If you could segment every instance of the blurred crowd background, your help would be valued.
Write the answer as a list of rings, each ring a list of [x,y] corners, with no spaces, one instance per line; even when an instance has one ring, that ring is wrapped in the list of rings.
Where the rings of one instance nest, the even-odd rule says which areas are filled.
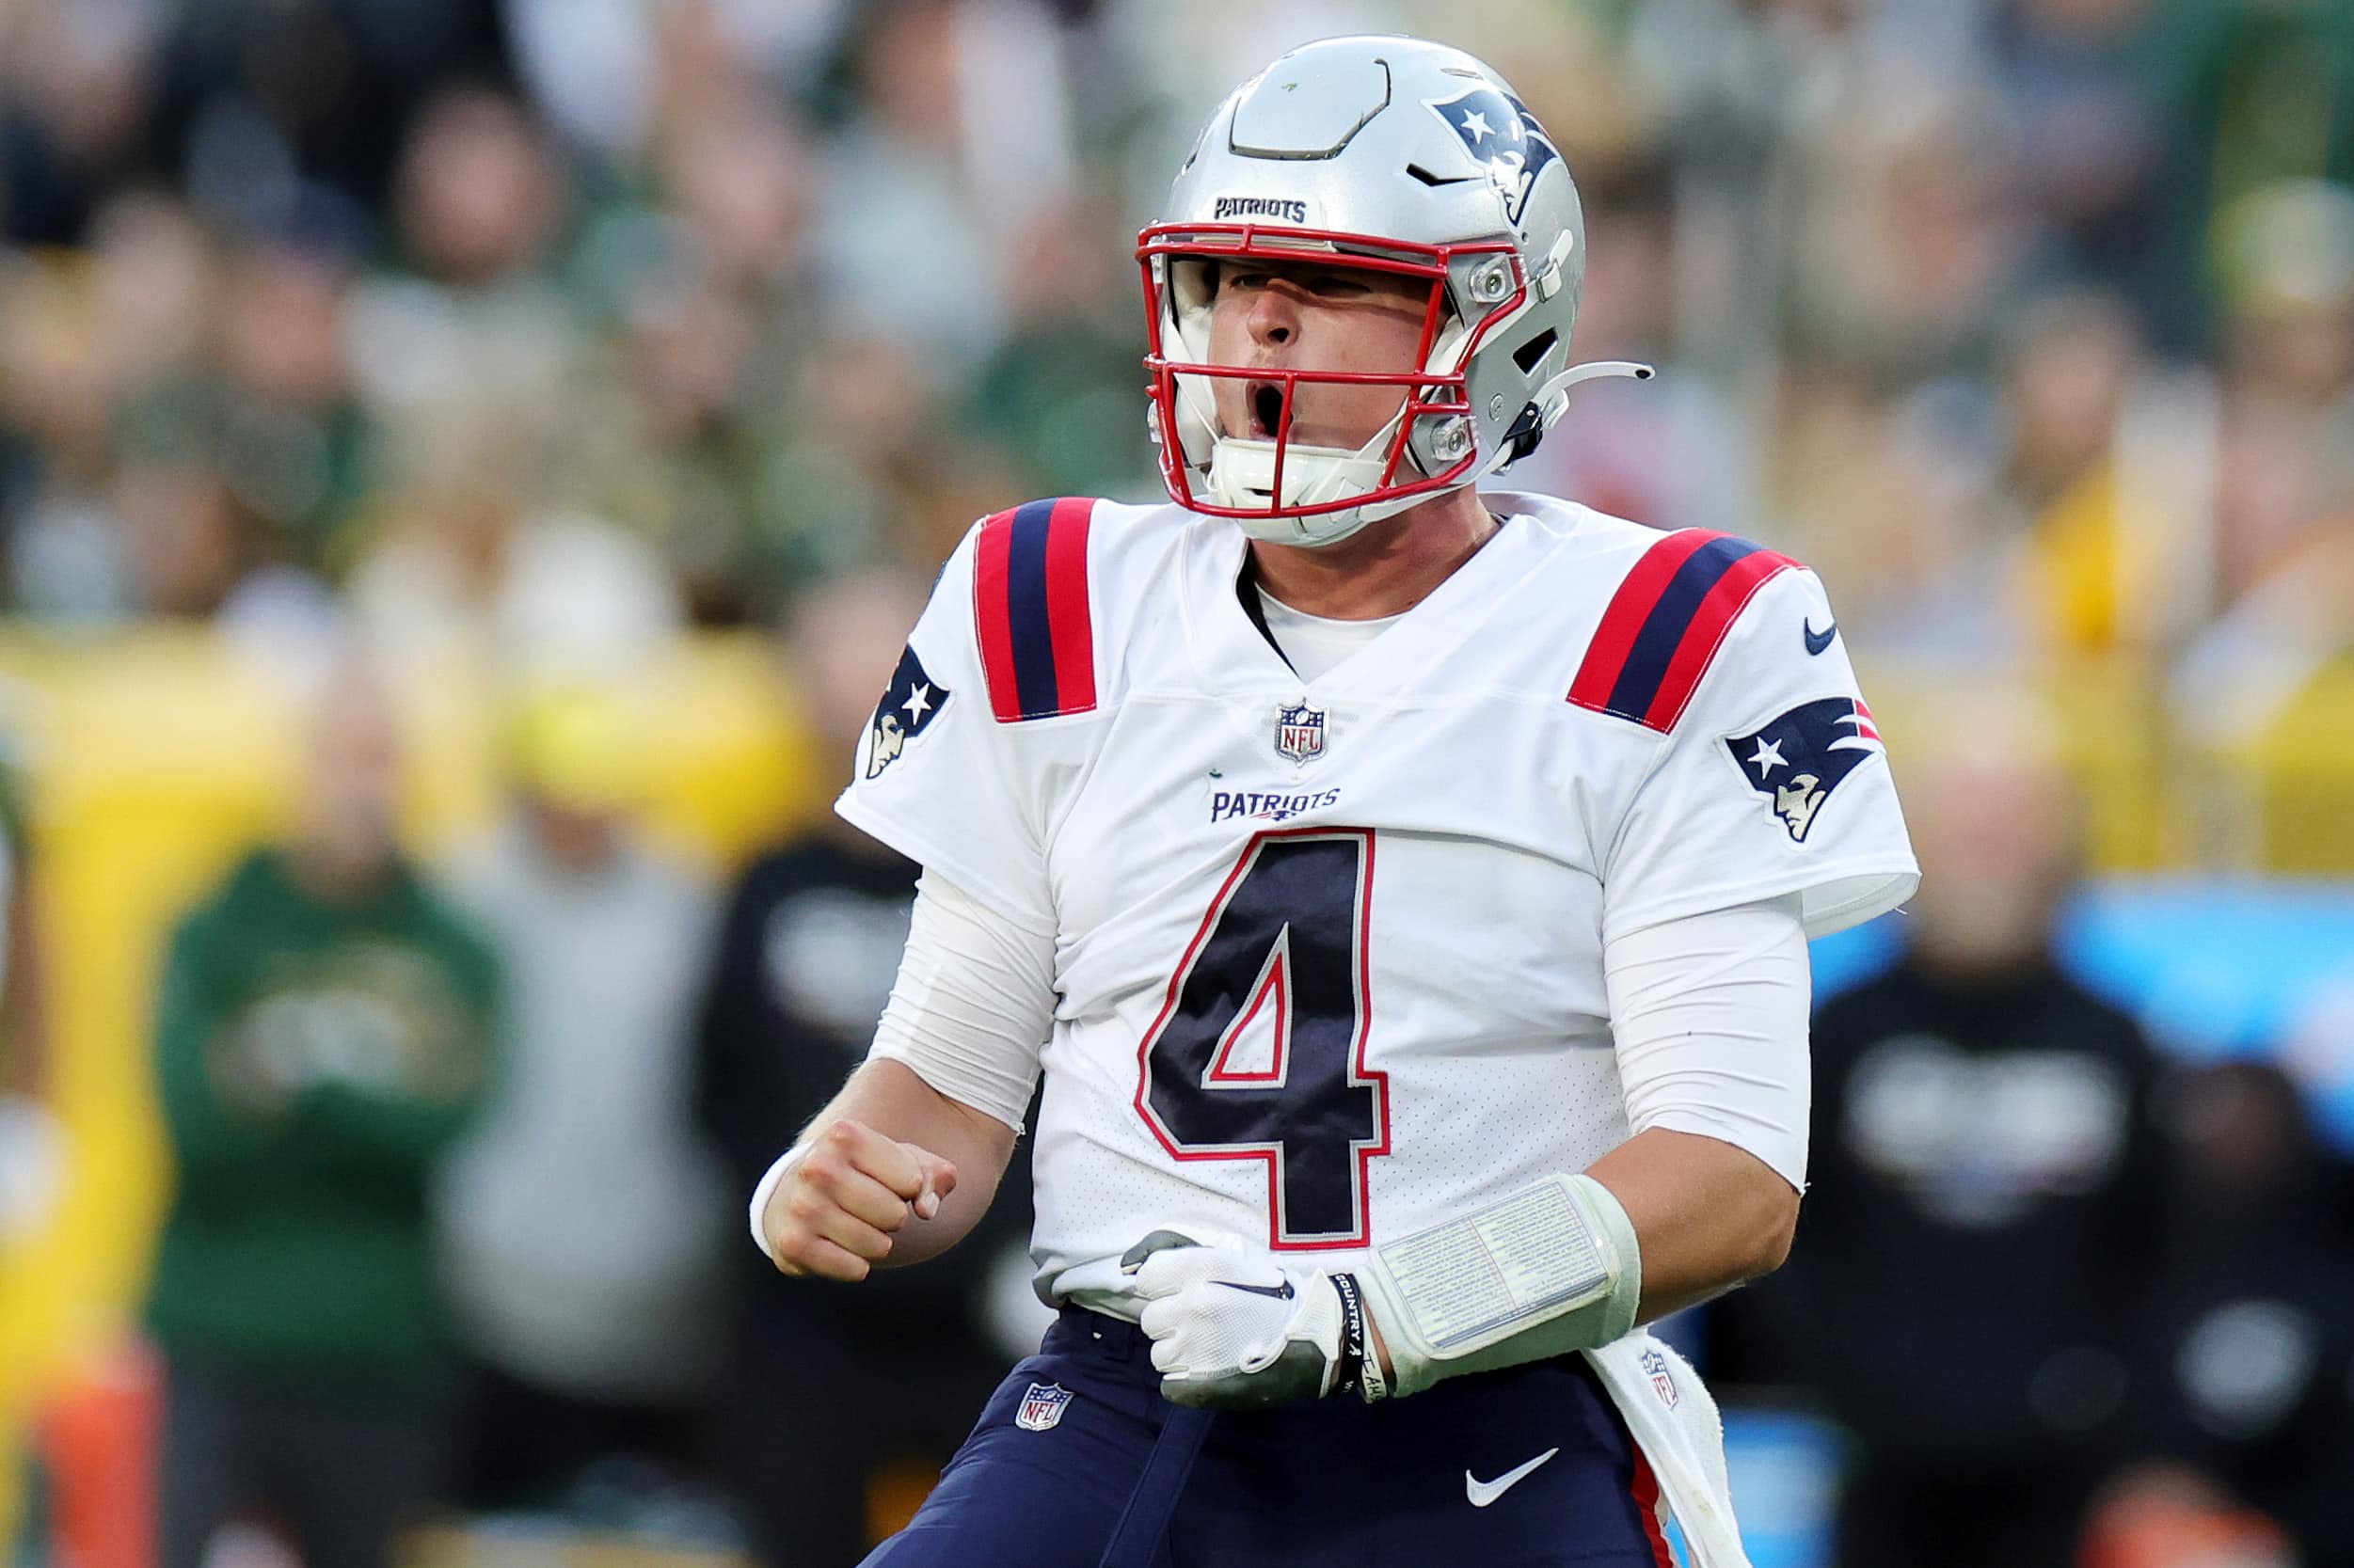
[[[0,744],[12,881],[0,1036],[0,1525],[17,1560],[99,1568],[521,1560],[832,1568],[907,1512],[1038,1319],[1021,1255],[1026,1191],[953,1259],[854,1295],[776,1280],[741,1235],[750,1181],[862,1053],[902,941],[913,874],[823,812],[933,569],[977,515],[1046,494],[1153,499],[1133,238],[1216,98],[1288,44],[1341,31],[1435,33],[1503,70],[1562,147],[1585,198],[1591,257],[1575,356],[1653,360],[1657,382],[1586,388],[1564,427],[1507,479],[1660,525],[1736,531],[1816,565],[1880,710],[1932,874],[1914,915],[1821,948],[1816,1190],[1791,1269],[1681,1329],[1729,1397],[1738,1492],[1760,1568],[2354,1564],[2354,7],[2301,0],[0,0]]]

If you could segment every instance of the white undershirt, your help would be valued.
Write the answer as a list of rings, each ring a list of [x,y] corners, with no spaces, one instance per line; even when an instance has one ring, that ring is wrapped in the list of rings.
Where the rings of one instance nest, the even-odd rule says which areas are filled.
[[[1255,584],[1251,591],[1256,594],[1266,627],[1289,663],[1303,681],[1313,682],[1375,640],[1401,618],[1403,614],[1367,620],[1344,620],[1311,615],[1287,606]]]
[[[1751,1152],[1802,1191],[1805,1180],[1809,1111],[1808,1025],[1811,980],[1799,894],[1653,924],[1608,942],[1603,958],[1619,1074],[1630,1128],[1637,1133],[1656,1126],[1714,1137]],[[1040,1071],[1040,1052],[1053,1026],[1055,939],[1013,925],[932,871],[920,879],[906,950],[868,1058],[901,1061],[935,1090],[1019,1131]],[[750,1216],[755,1243],[762,1245],[761,1213],[800,1148],[772,1164],[753,1196]]]

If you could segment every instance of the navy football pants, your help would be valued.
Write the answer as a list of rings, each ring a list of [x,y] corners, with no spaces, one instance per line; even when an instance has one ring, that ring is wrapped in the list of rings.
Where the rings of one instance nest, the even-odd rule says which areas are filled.
[[[1446,1382],[1411,1399],[1370,1407],[1348,1396],[1261,1412],[1217,1414],[1175,1500],[1165,1543],[1143,1560],[1159,1568],[1661,1568],[1671,1561],[1649,1506],[1657,1486],[1584,1360],[1572,1357]],[[1037,1354],[1012,1370],[911,1526],[867,1557],[865,1568],[1095,1568],[1174,1406],[1161,1399],[1147,1339],[1133,1324],[1068,1307]],[[1025,1430],[1016,1420],[1031,1385],[1058,1386],[1072,1396],[1047,1430]],[[1473,1506],[1471,1481],[1492,1483],[1550,1449],[1559,1450],[1482,1506]]]

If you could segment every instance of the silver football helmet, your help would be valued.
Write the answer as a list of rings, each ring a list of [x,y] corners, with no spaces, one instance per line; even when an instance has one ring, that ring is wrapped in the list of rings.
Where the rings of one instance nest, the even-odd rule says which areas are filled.
[[[1564,410],[1570,385],[1598,374],[1650,375],[1648,367],[1612,362],[1565,369],[1586,261],[1580,198],[1559,150],[1507,85],[1478,59],[1453,48],[1403,37],[1348,37],[1317,41],[1285,55],[1230,96],[1208,120],[1175,181],[1163,217],[1142,230],[1137,248],[1148,309],[1151,422],[1171,499],[1195,511],[1234,518],[1253,538],[1309,546],[1332,543],[1439,493],[1470,484],[1530,452]],[[1218,267],[1241,260],[1296,262],[1317,259],[1429,280],[1419,360],[1389,372],[1324,372],[1211,364],[1210,318]],[[1395,385],[1402,398],[1397,414],[1359,450],[1311,446],[1290,439],[1296,389],[1315,384]],[[1282,407],[1264,438],[1221,430],[1211,384],[1222,377],[1280,386]]]

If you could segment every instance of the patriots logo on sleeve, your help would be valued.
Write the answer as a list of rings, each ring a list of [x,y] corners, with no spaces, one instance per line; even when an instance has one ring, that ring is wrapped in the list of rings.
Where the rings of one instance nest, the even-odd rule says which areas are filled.
[[[1747,782],[1768,799],[1769,807],[1797,843],[1805,842],[1820,810],[1838,784],[1869,756],[1885,752],[1868,706],[1857,698],[1830,698],[1794,707],[1753,734],[1727,737],[1724,742]]]
[[[870,744],[865,772],[866,779],[877,778],[900,756],[908,743],[928,728],[950,698],[950,691],[929,675],[911,644],[905,648],[889,687],[870,720]]]
[[[1481,86],[1449,101],[1425,103],[1455,135],[1473,157],[1487,166],[1488,176],[1503,193],[1508,217],[1518,227],[1530,192],[1545,166],[1559,159],[1559,150],[1519,100],[1490,87]]]

